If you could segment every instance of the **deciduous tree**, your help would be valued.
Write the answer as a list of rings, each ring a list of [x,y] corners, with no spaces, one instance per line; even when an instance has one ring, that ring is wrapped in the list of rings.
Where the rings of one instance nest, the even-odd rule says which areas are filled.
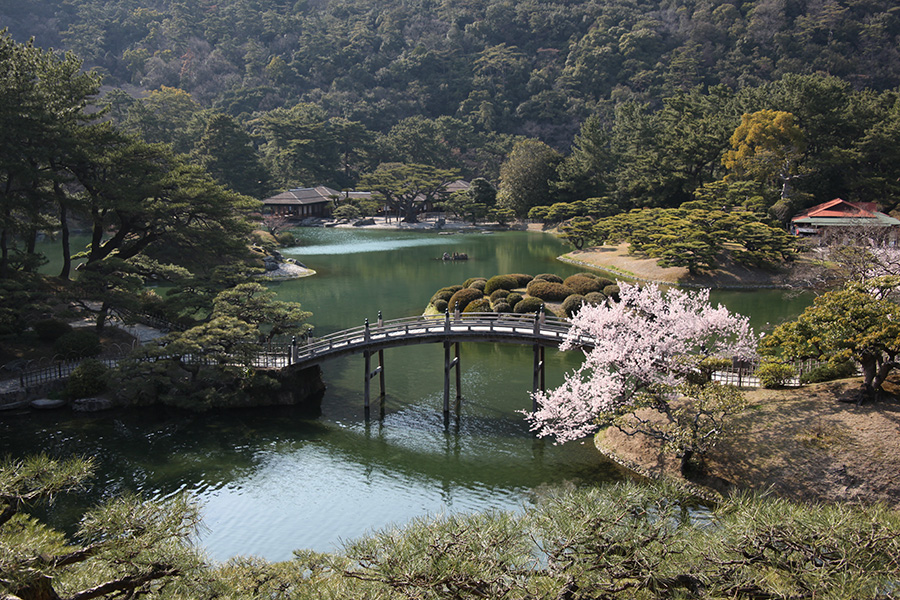
[[[566,378],[565,383],[554,391],[536,393],[538,410],[526,417],[539,436],[550,436],[561,442],[580,438],[604,426],[615,426],[629,434],[640,432],[665,442],[682,457],[683,468],[687,469],[696,454],[700,458],[724,432],[724,417],[741,409],[743,400],[736,390],[708,380],[703,374],[706,363],[719,359],[747,358],[755,354],[756,338],[745,317],[731,313],[723,306],[713,307],[708,301],[708,290],[689,292],[674,289],[664,293],[655,285],[640,286],[620,283],[620,302],[601,305],[586,305],[572,318],[572,327],[560,349],[566,350],[581,347],[585,340],[590,340],[583,364]],[[647,419],[643,410],[655,412],[662,418],[658,421]]]

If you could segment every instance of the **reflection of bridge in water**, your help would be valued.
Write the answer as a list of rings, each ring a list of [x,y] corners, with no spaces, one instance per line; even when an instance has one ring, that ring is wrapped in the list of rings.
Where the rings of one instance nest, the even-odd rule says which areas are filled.
[[[543,314],[481,313],[445,314],[442,318],[438,316],[417,316],[384,321],[379,312],[379,319],[371,326],[367,319],[364,326],[348,329],[300,343],[295,342],[281,351],[260,356],[256,367],[300,369],[319,364],[329,359],[362,353],[365,359],[364,384],[364,401],[367,416],[370,403],[370,382],[375,376],[379,376],[380,398],[385,396],[385,375],[384,350],[388,348],[428,343],[444,343],[444,398],[443,409],[446,416],[450,411],[450,386],[451,372],[455,370],[456,410],[461,399],[460,342],[487,342],[532,345],[534,350],[534,367],[533,390],[544,389],[544,349],[549,346],[558,348],[569,332],[570,325],[567,320]],[[378,366],[372,370],[371,360],[377,354]],[[592,347],[592,340],[585,338],[581,346]],[[454,351],[451,359],[451,345]]]

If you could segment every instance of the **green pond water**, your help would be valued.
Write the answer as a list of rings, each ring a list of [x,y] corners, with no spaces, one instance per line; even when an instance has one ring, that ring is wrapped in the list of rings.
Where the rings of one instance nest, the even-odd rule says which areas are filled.
[[[462,408],[446,424],[441,411],[443,388],[443,346],[432,344],[385,351],[387,395],[382,418],[376,405],[368,422],[363,416],[363,357],[333,360],[322,367],[327,388],[319,414],[311,415],[294,408],[234,411],[209,415],[191,415],[163,410],[121,411],[83,416],[64,411],[0,417],[0,454],[19,456],[39,451],[96,457],[99,474],[85,494],[52,510],[47,517],[58,526],[72,521],[85,504],[129,489],[157,499],[185,490],[202,502],[205,528],[199,540],[214,560],[225,560],[236,555],[256,555],[272,560],[289,559],[293,549],[337,550],[343,541],[426,514],[493,509],[519,510],[545,485],[594,485],[622,478],[624,473],[595,453],[588,440],[559,445],[532,438],[520,412],[531,407],[532,357],[531,347],[493,344],[462,344]],[[283,251],[318,272],[315,276],[272,284],[281,299],[298,301],[311,312],[318,336],[376,319],[380,310],[386,319],[420,314],[435,289],[473,277],[514,272],[572,274],[584,269],[555,260],[568,249],[552,236],[525,232],[467,233],[447,235],[421,231],[335,229],[299,229],[299,246]],[[773,290],[713,292],[713,300],[750,316],[756,329],[797,315],[810,300]],[[565,372],[578,364],[578,355],[547,351],[547,386],[559,385]],[[466,252],[471,260],[448,262],[437,260],[445,252]]]

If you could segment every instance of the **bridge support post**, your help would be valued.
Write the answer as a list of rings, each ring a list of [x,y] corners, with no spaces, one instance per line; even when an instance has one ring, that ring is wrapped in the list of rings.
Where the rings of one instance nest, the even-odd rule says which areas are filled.
[[[533,393],[539,391],[545,391],[545,347],[539,344],[533,345],[534,354]],[[537,411],[537,404],[535,400],[533,400],[532,412]]]
[[[383,350],[378,350],[378,358],[379,366],[373,371],[371,367],[371,360],[372,352],[368,349],[364,351],[364,411],[365,419],[369,421],[370,415],[370,383],[372,378],[379,374],[380,392],[379,398],[382,416],[384,409],[383,402],[385,395],[384,354]],[[365,320],[364,337],[366,343],[370,342],[370,327],[368,319]],[[381,312],[379,312],[379,327],[382,323]]]
[[[446,417],[450,411],[450,373],[451,369],[456,368],[456,410],[458,411],[460,407],[461,397],[460,349],[459,341],[455,343],[455,358],[451,360],[450,355],[450,351],[451,341],[444,341],[444,388],[443,411]]]

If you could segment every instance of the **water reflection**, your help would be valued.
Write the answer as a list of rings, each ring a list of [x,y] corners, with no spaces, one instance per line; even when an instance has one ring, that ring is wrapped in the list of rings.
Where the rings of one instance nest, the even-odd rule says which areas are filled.
[[[362,394],[363,358],[349,357],[324,364],[326,391],[319,415],[290,408],[272,408],[205,415],[155,410],[79,415],[63,412],[0,417],[0,452],[20,455],[47,450],[58,456],[96,456],[100,467],[97,479],[85,494],[56,508],[49,517],[57,525],[73,522],[84,505],[129,489],[156,498],[187,490],[203,502],[206,531],[201,541],[214,559],[224,560],[237,554],[255,554],[271,560],[288,559],[295,548],[331,551],[343,540],[427,513],[521,508],[537,487],[574,482],[589,485],[622,477],[622,472],[580,441],[560,446],[533,439],[519,411],[529,409],[533,358],[530,347],[467,343],[462,345],[462,407],[445,425],[443,414],[443,350],[439,344],[390,349],[385,353],[387,394],[382,420],[376,403],[371,421],[364,420]],[[584,269],[555,260],[568,249],[552,236],[522,232],[441,236],[433,232],[298,229],[299,246],[287,252],[317,271],[314,277],[272,284],[281,299],[298,301],[310,312],[318,335],[375,320],[380,309],[387,319],[420,314],[435,289],[473,277],[515,272],[573,274]],[[739,311],[741,305],[752,313],[755,325],[797,314],[805,303],[788,299],[779,291],[715,293],[713,299]],[[554,387],[579,363],[578,353],[547,352],[547,386]],[[436,261],[444,251],[467,252],[469,261]]]

